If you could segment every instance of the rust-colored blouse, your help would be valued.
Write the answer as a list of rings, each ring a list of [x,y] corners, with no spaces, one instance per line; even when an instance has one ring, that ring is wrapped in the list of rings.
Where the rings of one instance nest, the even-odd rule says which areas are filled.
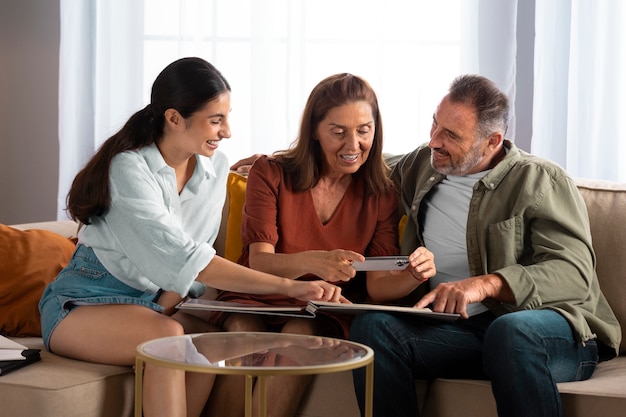
[[[366,183],[357,173],[330,219],[325,225],[320,221],[315,209],[310,191],[294,192],[280,164],[270,157],[265,156],[255,162],[248,177],[242,223],[242,238],[243,250],[238,263],[248,266],[249,255],[248,246],[255,242],[266,242],[274,245],[276,253],[295,253],[308,250],[325,250],[342,249],[351,250],[367,256],[395,255],[399,253],[398,242],[398,201],[393,186],[384,195],[376,196],[365,192]],[[219,300],[278,305],[305,305],[305,302],[280,295],[256,295],[227,292],[219,294]],[[365,278],[363,273],[346,283],[338,283],[342,288],[342,294],[355,303],[366,301]],[[311,274],[298,279],[315,279]]]

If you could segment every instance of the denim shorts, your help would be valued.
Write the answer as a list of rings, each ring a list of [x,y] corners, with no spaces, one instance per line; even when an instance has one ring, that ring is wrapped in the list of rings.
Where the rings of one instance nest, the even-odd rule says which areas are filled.
[[[100,262],[91,248],[79,243],[69,263],[59,274],[56,279],[47,286],[42,296],[39,306],[41,317],[42,336],[45,347],[49,349],[50,336],[58,324],[76,307],[83,305],[128,304],[141,305],[161,313],[164,309],[155,302],[161,293],[149,293],[133,288],[122,282],[109,273]]]

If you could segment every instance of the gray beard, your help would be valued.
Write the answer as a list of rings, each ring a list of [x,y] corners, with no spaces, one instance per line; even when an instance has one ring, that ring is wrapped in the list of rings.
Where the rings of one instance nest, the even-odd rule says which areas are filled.
[[[467,155],[465,155],[460,164],[456,164],[452,161],[450,165],[442,167],[437,167],[433,164],[432,153],[431,149],[431,167],[437,172],[444,175],[461,176],[465,175],[483,160],[484,156],[481,152],[480,147],[480,142],[475,142],[470,149]]]

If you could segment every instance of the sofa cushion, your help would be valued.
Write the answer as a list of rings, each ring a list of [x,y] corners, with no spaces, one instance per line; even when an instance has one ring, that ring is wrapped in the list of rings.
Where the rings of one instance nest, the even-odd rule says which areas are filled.
[[[607,181],[577,179],[576,183],[586,203],[590,221],[593,246],[597,257],[597,274],[602,291],[621,325],[622,333],[622,339],[626,333],[626,226],[626,184]],[[622,342],[620,348],[622,354],[626,353],[626,344]]]
[[[58,273],[68,262],[75,248],[74,240],[46,230],[31,230],[23,231],[15,228],[0,224],[0,308],[2,312],[0,320],[0,333],[10,336],[41,336],[41,331],[38,304],[45,286],[55,278]]]
[[[132,367],[99,364],[70,359],[45,351],[41,338],[19,338],[14,340],[30,348],[41,349],[41,361],[4,376],[0,377],[0,415],[15,417],[32,417],[36,416],[57,417],[82,417],[87,416],[110,417],[129,417],[133,415],[134,395],[134,375]]]
[[[626,392],[624,385],[626,366],[626,358],[621,357],[599,364],[592,377],[585,381],[561,383],[557,384],[561,396],[564,416],[573,417],[593,416],[614,417],[620,417],[624,415],[624,402],[626,398]],[[490,381],[458,379],[445,379],[441,378],[432,382],[429,389],[427,402],[424,407],[423,417],[452,416],[466,416],[497,417],[496,405],[491,390],[491,385]]]

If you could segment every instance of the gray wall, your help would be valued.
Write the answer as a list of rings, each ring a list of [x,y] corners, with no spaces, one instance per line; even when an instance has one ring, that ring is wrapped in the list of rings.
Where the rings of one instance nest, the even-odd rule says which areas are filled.
[[[58,181],[58,78],[60,26],[59,15],[60,6],[58,0],[0,0],[0,223],[11,224],[55,219]]]
[[[531,149],[532,127],[533,90],[534,78],[534,44],[535,32],[534,28],[535,0],[526,0],[518,3],[517,49],[516,62],[517,67],[516,78],[516,85],[515,112],[516,120],[515,145],[529,153]]]

